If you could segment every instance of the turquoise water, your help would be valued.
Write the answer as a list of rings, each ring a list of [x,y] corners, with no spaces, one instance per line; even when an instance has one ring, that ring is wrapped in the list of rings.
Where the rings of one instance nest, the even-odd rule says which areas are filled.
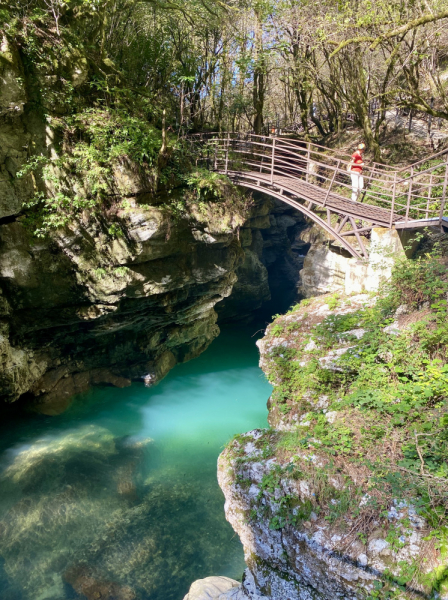
[[[12,420],[0,427],[0,599],[5,600],[66,600],[102,598],[121,600],[181,600],[193,580],[216,573],[239,579],[245,566],[240,541],[224,518],[224,498],[216,479],[216,460],[223,446],[235,433],[266,426],[266,404],[271,388],[258,366],[258,352],[255,344],[254,327],[226,328],[205,353],[193,361],[176,367],[160,384],[150,389],[136,383],[127,389],[97,388],[79,398],[66,413],[56,417],[30,416]]]

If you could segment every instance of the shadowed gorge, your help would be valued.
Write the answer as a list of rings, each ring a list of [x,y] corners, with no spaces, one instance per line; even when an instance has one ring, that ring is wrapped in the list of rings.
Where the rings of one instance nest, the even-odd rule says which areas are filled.
[[[448,595],[448,0],[10,0],[0,3],[0,600],[442,600]]]

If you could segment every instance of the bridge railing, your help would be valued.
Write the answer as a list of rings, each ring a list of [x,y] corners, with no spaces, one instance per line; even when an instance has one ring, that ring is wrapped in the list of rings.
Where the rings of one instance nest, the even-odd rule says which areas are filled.
[[[423,220],[437,219],[440,225],[447,214],[446,200],[448,176],[448,151],[446,150],[427,159],[401,169],[397,171],[396,196],[401,208],[400,214],[404,217],[405,224],[412,220],[425,219]]]
[[[310,197],[317,190],[324,205],[330,196],[351,199],[352,187],[348,168],[351,157],[348,153],[340,153],[316,144],[291,138],[259,136],[253,134],[229,133],[222,134],[208,133],[191,136],[190,141],[197,150],[197,162],[224,174],[253,173],[273,185],[281,178],[295,179],[308,185]],[[358,201],[390,210],[390,226],[397,222],[406,223],[417,220],[435,221],[440,224],[446,215],[446,201],[448,174],[448,149],[429,158],[400,169],[374,163],[365,166],[363,172],[365,188],[358,196]],[[289,181],[290,186],[294,186],[294,181]]]
[[[322,188],[338,186],[340,193],[351,196],[351,183],[347,171],[347,167],[351,158],[350,154],[338,155],[333,151],[329,153],[326,148],[313,143],[300,141],[288,138],[272,138],[247,134],[231,134],[224,138],[213,137],[213,133],[196,137],[207,143],[206,152],[201,158],[211,168],[216,168],[233,170],[255,170],[273,175],[296,177],[310,181]],[[393,179],[388,173],[384,174],[376,168],[370,168],[367,178],[379,188],[371,193],[381,201],[381,193],[389,195],[389,189],[385,183],[389,179],[389,188]]]

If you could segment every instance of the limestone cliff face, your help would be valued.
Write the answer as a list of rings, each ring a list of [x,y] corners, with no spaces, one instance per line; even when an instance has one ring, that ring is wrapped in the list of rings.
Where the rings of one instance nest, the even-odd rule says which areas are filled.
[[[21,209],[23,203],[32,191],[31,181],[15,180],[15,175],[27,156],[27,148],[31,138],[25,127],[23,116],[24,107],[27,100],[25,89],[23,83],[23,73],[17,51],[8,44],[4,37],[0,42],[0,52],[2,59],[0,63],[0,196],[0,219],[17,214]]]
[[[304,254],[308,248],[308,244],[301,239],[302,233],[308,227],[304,216],[298,211],[283,203],[261,194],[254,194],[254,203],[248,218],[239,230],[239,238],[244,254],[242,262],[236,270],[237,279],[231,295],[216,307],[220,321],[247,319],[266,302],[272,299],[272,305],[276,307],[287,307],[288,300],[293,301],[297,296],[300,280],[300,274],[303,267]]]
[[[300,275],[300,293],[307,298],[331,292],[350,294],[378,290],[380,282],[390,278],[394,261],[397,257],[405,255],[411,256],[417,245],[415,240],[411,242],[412,234],[378,227],[373,228],[369,239],[365,239],[364,243],[369,252],[369,260],[360,260],[353,257],[324,231],[316,225],[310,225],[300,235],[300,241],[308,246],[309,250],[304,258],[303,265]],[[356,240],[352,239],[351,242],[356,245]]]
[[[92,383],[109,383],[121,386],[130,384],[129,379],[145,377],[149,384],[164,376],[174,364],[190,359],[203,351],[217,334],[215,304],[230,293],[236,279],[234,270],[241,253],[234,232],[223,234],[204,233],[184,222],[172,223],[157,207],[135,207],[127,209],[122,218],[129,225],[124,237],[111,241],[101,232],[101,222],[85,228],[79,223],[52,238],[51,242],[40,242],[27,232],[20,220],[0,225],[0,281],[2,292],[2,319],[0,393],[6,400],[14,400],[29,391],[47,405],[45,410],[50,411],[52,402],[82,391]]]
[[[16,178],[29,156],[41,153],[53,156],[53,130],[35,112],[24,84],[24,74],[17,51],[3,39],[1,47],[0,88],[0,400],[12,402],[25,394],[39,404],[44,413],[52,414],[63,409],[65,401],[95,382],[122,386],[129,385],[131,379],[144,379],[149,385],[161,378],[178,362],[189,360],[203,351],[218,333],[214,306],[230,293],[236,280],[235,271],[243,256],[236,230],[245,220],[229,211],[198,211],[192,204],[187,214],[176,218],[163,205],[163,198],[158,198],[156,206],[141,190],[138,178],[125,170],[116,173],[116,188],[137,194],[116,206],[120,207],[114,219],[121,224],[119,235],[110,235],[107,217],[86,215],[44,239],[35,238],[22,213],[23,204],[36,192],[36,182],[32,176]],[[78,76],[73,86],[83,82]]]
[[[115,174],[115,188],[128,198],[116,204],[114,219],[119,225],[120,235],[110,235],[107,215],[93,217],[87,214],[44,239],[35,237],[22,212],[24,203],[32,197],[41,184],[31,175],[21,178],[16,176],[31,155],[57,156],[51,124],[36,113],[18,52],[4,38],[1,45],[0,84],[0,401],[10,402],[24,396],[46,414],[54,414],[64,409],[74,395],[97,383],[125,386],[135,379],[151,384],[163,377],[176,363],[191,359],[204,350],[219,332],[215,307],[220,307],[221,320],[244,318],[270,298],[269,268],[279,259],[282,265],[295,262],[290,247],[296,228],[304,227],[302,216],[287,207],[278,206],[265,197],[257,197],[246,215],[236,214],[231,209],[205,211],[190,203],[187,213],[176,217],[164,205],[164,198],[153,199],[142,191],[142,183],[131,169],[120,168]],[[82,64],[75,61],[72,82],[75,87],[84,81]],[[292,269],[288,284],[294,286],[297,272]]]
[[[220,456],[218,464],[218,479],[225,496],[225,514],[243,543],[247,566],[242,585],[221,597],[242,600],[312,600],[384,598],[410,599],[416,597],[448,598],[446,586],[432,587],[430,577],[446,567],[444,553],[432,544],[427,512],[418,509],[416,486],[403,493],[405,472],[399,470],[400,451],[394,455],[398,443],[384,438],[373,443],[373,455],[368,452],[368,435],[384,423],[379,416],[371,417],[365,412],[347,409],[328,382],[353,375],[343,357],[358,356],[370,330],[358,326],[359,317],[374,306],[375,300],[369,293],[341,298],[334,307],[334,296],[322,296],[304,302],[302,306],[275,320],[259,343],[260,364],[275,387],[269,406],[270,429],[252,431],[235,437]],[[394,324],[382,328],[386,347],[389,338],[398,339],[424,312],[407,313],[403,305],[396,313]],[[373,476],[369,469],[371,455],[387,471],[386,485],[379,483],[382,472]],[[334,327],[327,336],[319,326],[325,321],[326,327]],[[333,335],[332,345],[328,345],[328,335]],[[399,485],[387,488],[394,479]]]
[[[64,408],[64,402],[93,384],[104,383],[120,386],[129,385],[131,379],[143,379],[149,384],[161,379],[176,363],[193,358],[205,349],[218,333],[216,306],[221,320],[245,319],[271,297],[269,268],[278,261],[283,271],[273,270],[286,287],[293,289],[301,264],[290,250],[291,244],[288,233],[304,226],[300,215],[287,215],[281,207],[274,207],[268,198],[259,198],[254,204],[242,228],[223,227],[221,221],[188,219],[176,219],[157,205],[129,202],[118,214],[123,230],[122,237],[112,239],[107,233],[107,224],[101,220],[77,222],[44,241],[34,237],[20,217],[9,219],[0,224],[0,398],[12,402],[24,394],[34,398],[44,412],[51,414]]]

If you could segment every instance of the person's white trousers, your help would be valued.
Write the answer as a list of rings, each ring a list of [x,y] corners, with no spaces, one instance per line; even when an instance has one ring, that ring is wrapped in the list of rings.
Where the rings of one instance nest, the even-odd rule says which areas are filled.
[[[359,173],[355,172],[351,172],[352,190],[352,201],[355,202],[357,201],[360,194],[364,186],[364,181],[363,176]]]

